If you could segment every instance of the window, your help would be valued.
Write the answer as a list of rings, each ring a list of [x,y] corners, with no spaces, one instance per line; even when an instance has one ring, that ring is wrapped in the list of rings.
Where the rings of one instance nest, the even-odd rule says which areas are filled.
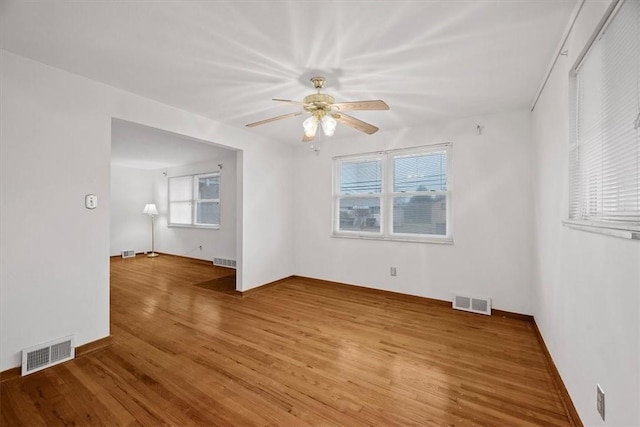
[[[594,231],[593,227],[634,231],[640,231],[640,42],[640,1],[625,1],[611,17],[574,71],[571,88],[572,120],[569,160],[569,223],[582,225]],[[627,237],[635,237],[632,232]]]
[[[450,227],[450,143],[410,149],[334,158],[334,218],[333,235],[340,237],[354,237],[390,240],[402,240],[452,243]]]
[[[382,166],[382,158],[377,158],[346,160],[340,163],[340,186],[338,200],[338,208],[340,220],[338,231],[363,232],[377,234],[381,234]]]
[[[169,226],[188,226],[218,228],[220,223],[220,180],[219,173],[205,173],[207,174],[192,175],[169,178]]]

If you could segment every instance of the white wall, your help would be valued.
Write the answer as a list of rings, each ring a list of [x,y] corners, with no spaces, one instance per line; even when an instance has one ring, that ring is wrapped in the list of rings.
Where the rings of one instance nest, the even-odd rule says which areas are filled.
[[[145,204],[154,202],[154,176],[153,171],[121,166],[111,165],[110,212],[110,256],[120,255],[123,250],[133,249],[137,253],[149,251],[151,247],[151,237],[150,220],[148,216],[141,214]]]
[[[535,240],[536,244],[534,271],[534,316],[584,425],[640,426],[640,242],[564,228],[561,220],[568,218],[568,140],[569,128],[568,105],[568,72],[608,6],[609,1],[594,1],[585,3],[567,44],[568,56],[560,58],[532,115],[532,134],[534,149]],[[596,410],[596,383],[601,385],[606,395],[606,424],[601,420]]]
[[[230,152],[230,156],[213,161],[154,171],[154,199],[159,211],[159,215],[156,219],[156,251],[171,254],[212,261],[216,257],[231,259],[236,259],[236,173],[236,157],[234,152]],[[168,177],[219,171],[218,164],[222,164],[223,168],[220,172],[220,189],[221,223],[219,229],[188,228],[182,227],[168,227]],[[163,172],[167,173],[166,177]]]
[[[397,131],[380,132],[351,139],[334,138],[323,142],[318,156],[306,146],[295,151],[294,191],[295,209],[295,252],[296,272],[300,275],[445,300],[450,300],[455,291],[492,297],[495,308],[521,313],[531,313],[532,219],[530,119],[527,111],[468,118]],[[454,245],[448,245],[331,238],[332,156],[447,142],[453,142],[453,193],[452,204]],[[390,266],[397,266],[397,277],[390,277]],[[484,126],[482,136],[476,133],[476,124]]]
[[[242,246],[243,262],[251,261],[251,267],[247,266],[242,273],[247,276],[239,290],[245,291],[262,284],[294,274],[293,253],[293,242],[294,204],[292,196],[293,188],[293,150],[289,147],[285,150],[275,150],[265,144],[256,141],[256,150],[244,150],[242,154],[243,180],[261,184],[246,188],[241,207],[245,213],[251,213],[252,221],[244,221],[242,231]]]
[[[78,346],[109,335],[109,281],[110,167],[111,121],[113,117],[242,150],[239,156],[238,187],[238,226],[240,239],[237,243],[238,279],[241,289],[249,289],[293,274],[291,177],[292,150],[290,146],[267,139],[242,129],[234,129],[222,124],[1,50],[0,147],[1,168],[0,201],[0,370],[18,366],[21,348],[69,334],[75,334]],[[98,209],[84,209],[84,195],[92,192],[99,197]],[[283,208],[266,218],[264,211],[274,203]]]

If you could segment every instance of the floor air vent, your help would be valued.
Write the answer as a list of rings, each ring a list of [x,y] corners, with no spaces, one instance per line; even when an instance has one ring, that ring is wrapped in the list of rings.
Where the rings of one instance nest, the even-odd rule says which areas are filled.
[[[132,258],[136,256],[135,254],[135,250],[131,249],[129,250],[124,250],[121,252],[122,256],[122,258]]]
[[[455,309],[477,313],[487,315],[491,315],[491,299],[489,298],[466,296],[468,295],[455,295],[453,299],[453,308]]]
[[[213,263],[214,265],[219,266],[231,268],[236,268],[236,260],[227,259],[221,258],[214,258]]]
[[[74,340],[73,335],[35,346],[22,350],[22,366],[21,375],[27,375],[74,358],[75,354]]]

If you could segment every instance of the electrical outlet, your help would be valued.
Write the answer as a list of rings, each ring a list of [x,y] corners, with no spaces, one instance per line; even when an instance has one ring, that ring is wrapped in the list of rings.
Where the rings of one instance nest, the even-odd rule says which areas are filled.
[[[390,267],[390,275],[393,276],[397,276],[397,274],[396,267]]]
[[[605,419],[605,395],[602,389],[598,383],[597,388],[597,410],[601,417],[604,422]]]

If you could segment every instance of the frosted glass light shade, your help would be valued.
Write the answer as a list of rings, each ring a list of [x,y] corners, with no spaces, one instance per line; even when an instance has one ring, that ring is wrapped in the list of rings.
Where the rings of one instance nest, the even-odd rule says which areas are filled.
[[[158,211],[155,204],[153,203],[149,204],[146,204],[144,210],[143,209],[143,214],[148,214],[146,215],[153,216],[158,215]]]
[[[308,117],[303,123],[304,132],[306,137],[310,138],[315,136],[317,130],[318,124],[318,119],[316,116],[312,115],[312,116]]]
[[[329,137],[333,136],[336,128],[337,122],[333,117],[327,114],[326,114],[322,117],[321,122],[323,131],[325,135]]]

